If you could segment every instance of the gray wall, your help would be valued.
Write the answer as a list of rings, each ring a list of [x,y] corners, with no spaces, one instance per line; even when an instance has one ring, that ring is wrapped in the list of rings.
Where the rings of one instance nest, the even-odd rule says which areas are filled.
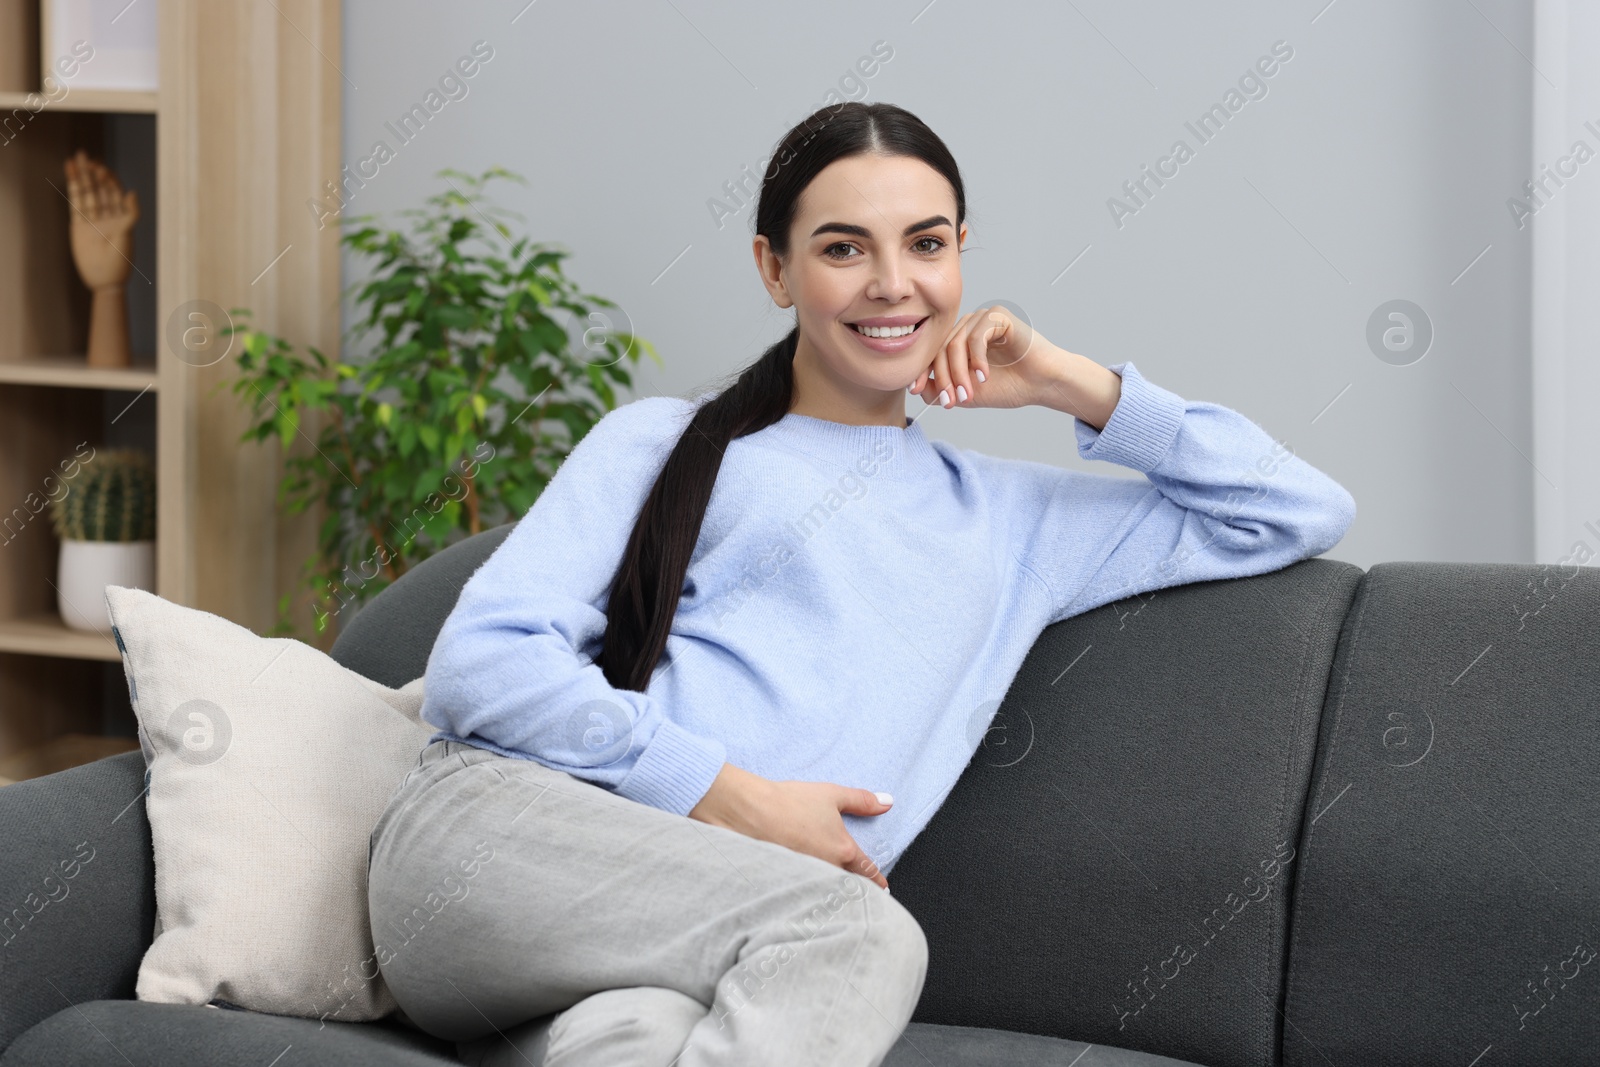
[[[748,163],[754,171],[791,123],[824,103],[829,89],[881,40],[894,54],[865,85],[866,97],[915,111],[951,146],[967,181],[970,229],[962,310],[997,297],[1019,305],[1050,341],[1106,364],[1131,359],[1149,378],[1189,399],[1216,401],[1246,414],[1354,493],[1360,514],[1331,556],[1364,566],[1387,560],[1532,561],[1528,329],[1529,238],[1506,206],[1528,177],[1531,5],[1523,0],[1149,2],[818,2],[765,7],[717,0],[625,2],[345,0],[345,161],[387,140],[396,154],[349,204],[351,213],[403,208],[444,187],[434,171],[504,165],[529,177],[528,189],[503,185],[499,201],[525,214],[530,235],[574,250],[567,269],[587,289],[619,301],[667,365],[640,364],[637,395],[683,392],[746,364],[789,327],[754,273],[748,209],[719,228],[706,204]],[[1132,473],[1077,458],[1069,418],[1053,411],[939,411],[919,423],[930,435],[987,452],[1118,474]],[[495,49],[460,100],[448,102],[411,143],[399,146],[387,127],[480,39]],[[1378,357],[1368,343],[1368,318],[1394,298],[1419,304],[1435,331],[1427,354]],[[1281,40],[1293,51],[1205,144],[1187,129]],[[1195,154],[1119,226],[1107,204],[1183,138]]]

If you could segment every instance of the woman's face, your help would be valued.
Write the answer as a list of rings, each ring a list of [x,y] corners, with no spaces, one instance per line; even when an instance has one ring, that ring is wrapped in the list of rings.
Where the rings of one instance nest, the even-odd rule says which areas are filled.
[[[779,307],[796,307],[800,338],[794,366],[800,407],[868,415],[900,393],[897,410],[902,413],[907,387],[931,364],[958,318],[962,287],[958,249],[967,236],[964,222],[957,232],[955,195],[947,179],[917,158],[866,154],[839,159],[819,172],[802,193],[791,229],[788,262],[778,262],[765,235],[755,237],[755,255],[765,283]],[[855,327],[881,320],[917,326],[907,337],[871,338]]]

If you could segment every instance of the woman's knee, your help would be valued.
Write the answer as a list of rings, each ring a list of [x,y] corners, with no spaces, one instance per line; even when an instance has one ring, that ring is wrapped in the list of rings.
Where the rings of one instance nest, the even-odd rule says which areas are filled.
[[[785,919],[784,927],[797,941],[808,942],[820,935],[842,939],[851,946],[850,955],[863,952],[911,975],[921,976],[925,971],[929,952],[924,932],[913,915],[891,895],[863,876],[834,870],[830,874],[796,885],[795,893],[801,899],[800,912]]]
[[[881,905],[873,919],[877,929],[877,937],[886,955],[902,969],[907,982],[914,983],[919,990],[925,977],[928,961],[928,947],[925,933],[916,919],[907,908],[887,893],[873,885],[867,892],[877,895],[874,902]]]

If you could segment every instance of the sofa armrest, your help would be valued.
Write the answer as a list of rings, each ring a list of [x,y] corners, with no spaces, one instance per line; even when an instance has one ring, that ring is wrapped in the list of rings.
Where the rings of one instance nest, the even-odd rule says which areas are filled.
[[[0,972],[0,1051],[33,1024],[70,1006],[95,999],[133,999],[139,965],[153,938],[155,914],[154,866],[150,832],[144,804],[145,768],[141,752],[132,751],[0,789]]]

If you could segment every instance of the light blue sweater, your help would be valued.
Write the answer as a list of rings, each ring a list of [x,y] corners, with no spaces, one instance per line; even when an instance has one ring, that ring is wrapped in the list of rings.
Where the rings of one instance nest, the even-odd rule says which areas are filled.
[[[920,427],[855,426],[793,413],[727,446],[663,655],[645,692],[614,689],[598,665],[609,588],[641,504],[699,402],[664,396],[634,400],[606,414],[574,448],[528,513],[467,583],[429,655],[422,715],[444,737],[545,764],[680,816],[701,800],[725,761],[770,779],[825,781],[894,794],[885,815],[843,817],[855,840],[886,873],[934,813],[968,763],[1029,649],[1045,626],[1112,601],[1177,584],[1266,573],[1326,551],[1340,540],[1356,514],[1352,495],[1231,408],[1182,398],[1146,380],[1129,361],[1109,367],[1122,377],[1120,400],[1102,431],[1072,418],[1079,456],[1129,466],[1146,477],[1134,479],[991,456],[925,437]]]

